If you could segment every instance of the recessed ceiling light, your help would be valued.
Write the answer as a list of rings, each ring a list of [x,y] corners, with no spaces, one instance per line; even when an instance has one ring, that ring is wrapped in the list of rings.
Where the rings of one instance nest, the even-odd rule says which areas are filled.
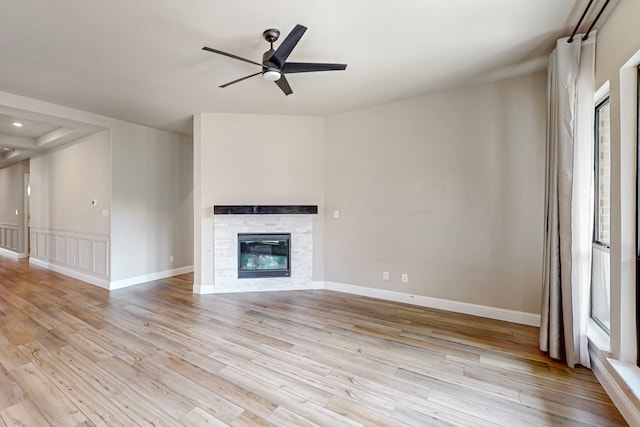
[[[17,122],[13,122],[12,125],[16,127],[22,127],[23,125],[23,123],[16,121]]]
[[[4,147],[3,150],[6,151],[11,151],[12,149],[8,147]]]

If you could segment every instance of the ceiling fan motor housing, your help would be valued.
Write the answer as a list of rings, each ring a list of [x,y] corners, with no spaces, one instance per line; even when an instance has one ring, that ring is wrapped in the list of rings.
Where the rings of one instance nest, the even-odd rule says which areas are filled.
[[[272,49],[270,49],[263,54],[263,63],[264,67],[262,73],[264,79],[270,81],[275,81],[279,80],[282,74],[280,69],[273,64],[269,60],[275,51]]]

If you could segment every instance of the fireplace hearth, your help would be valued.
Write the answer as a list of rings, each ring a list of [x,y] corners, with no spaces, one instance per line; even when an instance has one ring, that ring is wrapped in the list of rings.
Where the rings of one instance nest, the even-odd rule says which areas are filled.
[[[266,233],[238,233],[238,278],[286,277],[290,277],[291,273],[290,264],[291,244],[291,235],[287,233],[280,234]]]

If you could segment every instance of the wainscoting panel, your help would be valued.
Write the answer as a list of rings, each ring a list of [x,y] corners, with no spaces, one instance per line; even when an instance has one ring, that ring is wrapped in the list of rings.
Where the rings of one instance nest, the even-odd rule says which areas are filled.
[[[87,271],[92,271],[93,263],[93,255],[92,240],[80,238],[79,241],[79,265],[80,269]]]
[[[31,249],[31,254],[33,254],[37,253],[38,248],[37,247],[37,233],[30,231],[29,241],[29,245]]]
[[[106,242],[98,241],[93,241],[93,252],[94,256],[93,265],[93,272],[99,275],[103,276],[107,276],[108,266],[107,262],[108,258],[107,249],[108,247]]]
[[[93,235],[56,230],[32,228],[30,237],[32,248],[31,257],[36,259],[47,265],[58,266],[67,271],[80,273],[85,276],[95,277],[100,284],[104,283],[108,284],[109,272],[109,236]]]
[[[77,266],[78,241],[78,239],[73,237],[67,237],[67,265],[73,267]]]
[[[55,260],[56,256],[56,249],[55,240],[56,236],[53,234],[47,233],[46,235],[45,233],[46,249],[46,256],[48,259]]]
[[[11,251],[18,251],[18,226],[13,224],[4,223],[0,223],[0,248],[7,249]]]
[[[67,263],[67,249],[66,251],[67,239],[63,236],[59,236],[55,236],[56,250],[56,260],[58,263],[65,264]]]

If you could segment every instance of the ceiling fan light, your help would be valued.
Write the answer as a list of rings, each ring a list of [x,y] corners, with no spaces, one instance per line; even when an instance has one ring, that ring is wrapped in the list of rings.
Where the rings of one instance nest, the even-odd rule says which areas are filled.
[[[263,78],[268,81],[276,81],[280,79],[281,78],[281,74],[279,71],[275,70],[268,70],[263,73]]]

